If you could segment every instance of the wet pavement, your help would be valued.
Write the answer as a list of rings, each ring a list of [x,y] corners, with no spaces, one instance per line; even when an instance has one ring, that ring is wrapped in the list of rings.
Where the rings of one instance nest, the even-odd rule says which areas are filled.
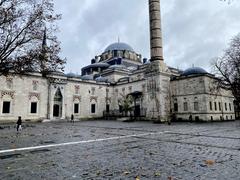
[[[14,125],[0,125],[0,179],[66,179],[150,179],[177,180],[182,179],[187,180],[196,179],[209,180],[215,179],[240,180],[240,121],[230,122],[197,124],[193,123],[174,123],[170,126],[163,124],[154,124],[150,122],[134,122],[130,123],[113,121],[89,121],[70,123],[69,122],[25,124],[21,133],[17,134]],[[4,151],[11,149],[15,149],[18,151],[8,152]],[[29,148],[20,150],[18,149],[29,147]]]

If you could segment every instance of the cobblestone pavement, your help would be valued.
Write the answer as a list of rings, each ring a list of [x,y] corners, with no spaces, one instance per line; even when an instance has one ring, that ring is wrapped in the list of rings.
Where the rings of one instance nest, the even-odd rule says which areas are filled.
[[[197,179],[201,180],[214,179],[220,180],[225,179],[240,180],[240,121],[219,123],[205,123],[201,124],[189,123],[174,123],[170,126],[163,124],[154,124],[150,122],[135,122],[131,123],[103,120],[105,121],[91,121],[68,123],[70,122],[25,124],[22,132],[17,135],[13,125],[0,125],[0,179],[27,179],[31,180],[46,179],[145,179],[150,179],[177,180],[182,179],[186,180]],[[3,150],[36,146],[44,146],[40,148],[11,152],[4,152]],[[81,142],[76,144],[53,146],[47,146],[69,142]]]

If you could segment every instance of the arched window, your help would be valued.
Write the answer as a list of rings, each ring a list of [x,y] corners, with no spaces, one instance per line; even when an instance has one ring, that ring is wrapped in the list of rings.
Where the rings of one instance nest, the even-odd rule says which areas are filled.
[[[62,96],[60,89],[59,88],[56,92],[54,97],[54,101],[59,102],[61,102],[63,97]]]
[[[6,82],[7,89],[11,90],[13,87],[13,80],[11,79],[7,79]]]
[[[79,85],[75,85],[75,94],[79,94],[79,92],[80,88]]]
[[[196,96],[194,99],[194,111],[199,111],[199,107],[198,98]]]
[[[119,51],[115,50],[113,52],[114,56],[113,54],[114,57],[118,57],[118,52]]]
[[[38,89],[38,81],[34,81],[32,82],[33,90],[33,91],[37,91]]]
[[[183,104],[184,106],[184,111],[188,111],[188,104],[186,100]]]
[[[60,88],[58,88],[56,92],[54,97],[53,112],[53,117],[61,117],[62,115],[62,108],[63,98]]]
[[[212,111],[212,102],[210,100],[209,105],[210,111]]]

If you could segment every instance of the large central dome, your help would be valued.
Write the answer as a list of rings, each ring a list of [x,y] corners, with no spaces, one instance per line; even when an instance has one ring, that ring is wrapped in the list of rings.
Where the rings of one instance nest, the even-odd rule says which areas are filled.
[[[134,52],[134,49],[129,45],[125,43],[120,42],[116,42],[116,43],[111,44],[106,48],[104,52],[106,52],[116,50],[124,51],[125,50],[129,51]]]

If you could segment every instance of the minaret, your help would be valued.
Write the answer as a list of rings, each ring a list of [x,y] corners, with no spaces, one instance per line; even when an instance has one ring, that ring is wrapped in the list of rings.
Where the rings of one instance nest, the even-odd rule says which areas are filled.
[[[160,1],[161,0],[149,0],[149,8],[150,26],[150,36],[151,54],[151,61],[155,61],[158,60],[163,61],[163,57],[162,40],[161,21]]]
[[[149,0],[149,10],[150,28],[150,38],[151,56],[151,62],[156,65],[157,63],[159,67],[160,65],[160,70],[162,71],[164,70],[166,66],[164,63],[163,53],[162,40],[162,35],[161,20],[160,1],[161,0]]]
[[[43,34],[42,46],[40,58],[41,64],[41,71],[43,74],[44,77],[45,75],[46,71],[45,73],[47,66],[46,68],[47,59],[48,61],[47,52],[47,28],[45,27]]]

